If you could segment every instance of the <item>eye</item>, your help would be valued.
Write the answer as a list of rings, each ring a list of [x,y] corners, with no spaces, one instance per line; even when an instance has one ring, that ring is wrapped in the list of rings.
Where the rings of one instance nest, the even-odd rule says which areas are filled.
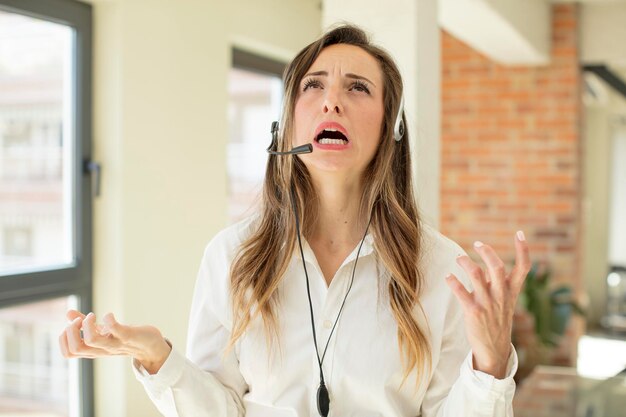
[[[304,83],[304,85],[302,91],[306,91],[308,89],[312,87],[315,88],[321,88],[322,86],[319,80],[318,80],[314,78],[308,78]]]
[[[360,80],[357,80],[352,84],[351,89],[354,90],[368,94],[370,94],[370,91],[366,83]]]

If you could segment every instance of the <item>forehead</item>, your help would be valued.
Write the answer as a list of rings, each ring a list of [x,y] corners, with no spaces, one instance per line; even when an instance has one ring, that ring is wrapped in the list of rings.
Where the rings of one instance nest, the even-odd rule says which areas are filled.
[[[307,72],[326,71],[331,74],[335,71],[339,71],[341,75],[348,73],[356,74],[367,78],[379,86],[382,84],[382,75],[378,61],[371,55],[363,49],[355,45],[341,44],[335,44],[324,48],[311,66]]]

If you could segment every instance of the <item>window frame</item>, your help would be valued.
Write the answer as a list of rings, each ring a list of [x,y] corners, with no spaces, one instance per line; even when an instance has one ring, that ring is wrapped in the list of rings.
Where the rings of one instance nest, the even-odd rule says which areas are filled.
[[[278,77],[284,84],[283,75],[288,64],[283,61],[265,56],[261,53],[256,52],[252,52],[243,47],[236,45],[231,45],[230,51],[231,57],[231,65],[229,70],[237,69],[265,76]],[[231,186],[231,180],[230,173],[227,168],[228,205],[227,214],[230,223],[234,220],[233,215],[233,196]],[[228,150],[225,156],[228,165],[229,157]],[[231,98],[229,91],[228,97],[229,103]],[[231,143],[229,134],[228,147]],[[267,144],[270,144],[269,134]],[[277,114],[278,118],[280,118],[280,114]]]
[[[75,257],[75,265],[46,268],[0,276],[0,308],[74,295],[78,297],[79,303],[78,309],[89,312],[92,308],[92,189],[91,178],[84,170],[85,162],[91,160],[92,146],[92,6],[75,0],[0,0],[0,11],[15,13],[68,26],[74,30],[73,44],[74,52],[72,63],[72,108],[75,137],[73,142],[74,152],[72,187],[73,196],[73,246]],[[79,416],[84,417],[94,417],[94,407],[93,360],[79,360]]]
[[[287,64],[279,61],[256,53],[250,52],[238,46],[233,46],[231,50],[232,56],[231,63],[231,67],[263,74],[277,76],[282,79],[283,74]]]

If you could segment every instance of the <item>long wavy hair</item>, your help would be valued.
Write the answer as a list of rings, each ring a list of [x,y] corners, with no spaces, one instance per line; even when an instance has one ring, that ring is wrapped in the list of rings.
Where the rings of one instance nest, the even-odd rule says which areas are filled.
[[[359,217],[363,222],[363,231],[371,215],[370,231],[373,236],[375,252],[388,274],[388,293],[389,303],[398,325],[398,338],[406,379],[413,369],[420,371],[431,368],[430,346],[426,335],[415,317],[416,309],[423,313],[419,301],[423,280],[419,266],[421,250],[421,232],[419,216],[413,192],[408,129],[398,143],[393,138],[394,123],[401,104],[402,84],[400,72],[389,53],[371,43],[364,31],[354,25],[343,25],[328,32],[299,52],[284,72],[284,107],[277,144],[278,150],[285,151],[291,148],[294,125],[294,109],[302,79],[323,49],[331,45],[346,44],[360,47],[377,60],[384,79],[384,118],[381,129],[381,141],[376,153],[363,174],[364,191],[360,200]],[[233,326],[229,347],[233,347],[254,319],[261,315],[268,340],[279,336],[277,322],[278,288],[292,258],[297,242],[295,222],[291,199],[295,198],[299,216],[303,220],[302,232],[305,237],[312,231],[317,217],[318,199],[307,168],[298,157],[279,157],[271,155],[268,159],[262,195],[261,215],[253,224],[252,232],[240,247],[230,270]],[[406,125],[404,111],[402,117]]]

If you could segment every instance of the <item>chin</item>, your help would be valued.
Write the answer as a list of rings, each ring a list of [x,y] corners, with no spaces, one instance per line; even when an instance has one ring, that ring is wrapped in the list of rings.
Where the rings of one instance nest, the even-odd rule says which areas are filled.
[[[353,161],[348,161],[343,158],[342,159],[338,158],[317,158],[313,159],[311,155],[301,155],[300,157],[302,161],[312,175],[319,174],[321,175],[335,173],[339,174],[342,173],[348,173],[353,174],[357,171],[363,171],[354,165]]]

